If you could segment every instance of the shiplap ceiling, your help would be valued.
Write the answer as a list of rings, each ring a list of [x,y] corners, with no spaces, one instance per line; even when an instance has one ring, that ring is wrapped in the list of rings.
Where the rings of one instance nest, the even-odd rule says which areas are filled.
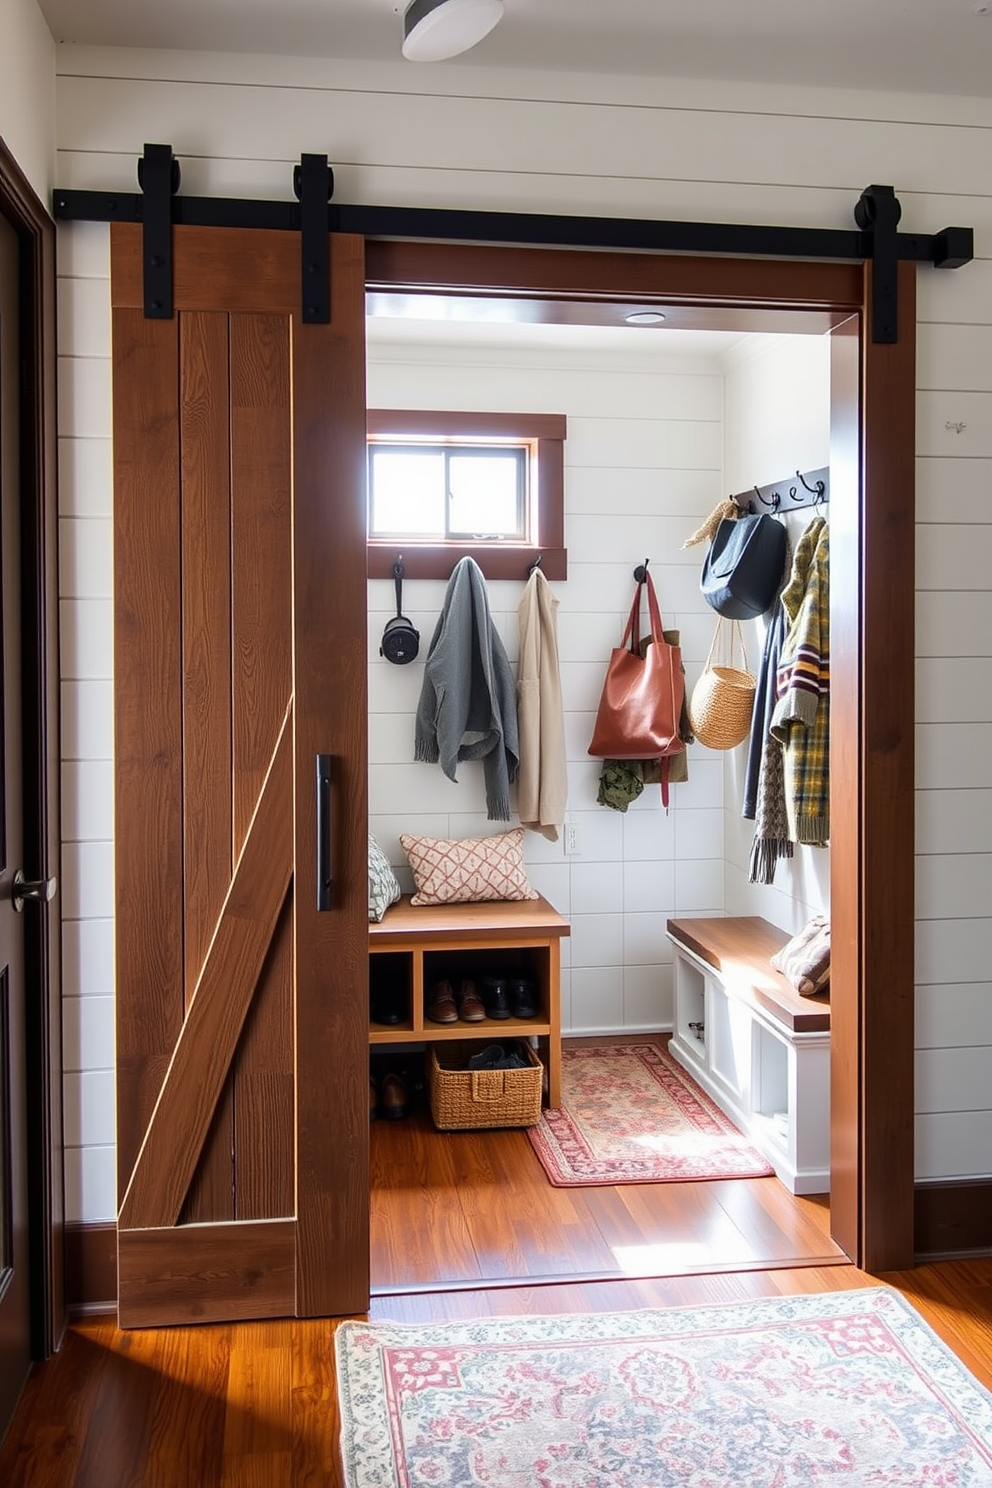
[[[983,0],[505,0],[506,15],[489,37],[454,63],[432,64],[752,81],[992,96],[992,13],[978,15]],[[55,40],[88,44],[330,57],[381,62],[400,59],[402,0],[141,0],[39,0]]]

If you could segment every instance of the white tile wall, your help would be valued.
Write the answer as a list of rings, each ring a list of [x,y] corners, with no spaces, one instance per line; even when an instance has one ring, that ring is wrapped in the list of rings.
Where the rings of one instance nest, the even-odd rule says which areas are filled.
[[[319,60],[58,48],[59,185],[134,190],[134,161],[144,139],[170,139],[183,158],[184,193],[286,197],[302,141],[348,141],[336,172],[339,201],[843,226],[866,179],[894,181],[910,228],[935,232],[953,220],[976,226],[979,260],[961,271],[920,273],[918,654],[923,661],[992,657],[992,585],[988,582],[988,472],[992,462],[992,197],[987,174],[992,113],[982,101],[777,88],[774,93],[740,84],[513,74],[454,65],[426,75],[403,66],[375,68]],[[648,534],[654,559],[686,515],[706,512],[725,488],[762,478],[747,429],[722,447],[719,379],[662,360],[646,396],[633,369],[610,364],[592,395],[587,375],[559,352],[555,365],[572,400],[568,482],[571,570],[563,595],[561,635],[571,690],[568,736],[580,854],[573,860],[535,837],[527,847],[534,881],[569,914],[573,869],[616,865],[633,906],[649,891],[628,870],[672,871],[677,912],[758,912],[787,927],[827,900],[826,854],[801,853],[781,887],[759,891],[745,882],[748,833],[735,814],[740,773],[728,758],[726,786],[712,787],[709,757],[693,751],[693,779],[667,817],[651,802],[618,816],[594,805],[595,768],[581,758],[595,703],[595,665],[628,600],[632,560],[626,544]],[[60,502],[66,583],[61,602],[64,759],[84,766],[111,758],[112,637],[105,521],[111,516],[107,228],[84,223],[59,231],[61,391]],[[992,722],[973,699],[986,688],[963,668],[921,668],[917,843],[922,858],[992,853]],[[917,930],[921,1048],[943,1047],[934,1031],[954,1022],[961,1047],[992,1048],[987,1018],[989,919],[960,913],[925,864],[920,873],[933,914]],[[671,962],[624,965],[623,913],[580,914],[563,1005],[566,1025],[576,1030],[662,1025],[671,1012]],[[393,605],[390,585],[370,588],[370,687],[375,739],[370,791],[390,794],[372,826],[393,844],[404,823],[425,833],[466,832],[485,824],[477,789],[466,781],[410,816],[386,715],[408,716],[416,706],[417,672],[376,663],[375,644]],[[113,985],[112,842],[102,837],[65,843],[64,866],[66,999],[109,998]],[[67,1217],[103,1220],[116,1210],[107,1068],[68,1072]],[[0,130],[43,192],[46,184],[46,48],[37,35],[0,52]],[[992,1113],[956,1107],[918,1116],[917,1173],[930,1177],[988,1174]],[[668,620],[680,627],[689,672],[702,665],[712,628],[693,607],[693,561],[655,562]],[[547,368],[519,369],[512,354],[494,347],[478,406],[546,407]],[[811,435],[809,398],[793,397],[789,408],[751,396],[755,435],[778,463],[782,430]],[[726,857],[675,859],[681,814],[723,812]],[[444,586],[419,585],[414,614],[427,642]],[[613,962],[590,962],[583,923],[601,920]],[[396,369],[381,368],[381,402],[393,401],[410,358],[395,353]],[[496,606],[511,643],[516,586]],[[76,831],[106,831],[106,809],[91,821],[75,813]],[[438,407],[462,391],[463,374],[453,367]],[[591,540],[611,544],[616,560],[575,551]],[[92,1048],[78,1008],[79,1050]],[[609,407],[594,401],[610,382],[616,391]],[[106,1059],[105,1035],[92,1057]]]
[[[796,469],[809,470],[829,465],[830,373],[828,339],[769,336],[744,343],[729,354],[726,387],[727,416],[725,450],[728,487],[734,491],[778,481]],[[796,847],[793,859],[779,862],[773,887],[748,883],[748,868],[755,823],[741,819],[746,757],[746,745],[725,754],[725,839],[726,843],[725,906],[731,914],[759,914],[789,932],[797,931],[810,915],[829,908],[829,850]],[[759,672],[765,632],[760,622],[748,622],[743,626],[749,667],[755,674]],[[786,519],[793,545],[814,513],[802,509]]]
[[[596,804],[600,765],[587,752],[609,652],[618,643],[634,591],[633,568],[648,556],[666,623],[685,629],[687,666],[697,673],[709,615],[698,591],[699,551],[684,553],[680,545],[721,496],[723,370],[712,357],[682,355],[675,374],[664,341],[659,341],[660,371],[639,337],[624,369],[616,352],[576,351],[566,360],[537,341],[514,352],[480,341],[458,348],[423,337],[421,346],[393,346],[381,322],[371,327],[368,372],[371,406],[482,408],[564,412],[568,419],[565,496],[569,578],[554,587],[559,598],[559,636],[570,788],[569,818],[577,833],[578,852],[565,858],[562,846],[528,833],[525,851],[533,882],[570,921],[572,929],[563,989],[563,1025],[566,1031],[611,1032],[672,1026],[671,954],[664,930],[668,915],[722,908],[723,770],[701,747],[691,750],[690,782],[672,787],[671,812],[662,810],[659,787],[649,787],[624,815]],[[422,632],[421,656],[407,667],[392,667],[377,655],[381,629],[395,607],[391,582],[370,582],[370,815],[404,885],[410,881],[396,837],[404,828],[403,803],[445,822],[444,833],[464,835],[471,830],[499,830],[499,824],[485,823],[481,765],[463,764],[455,786],[436,767],[413,763],[413,720],[429,641],[446,586],[406,581],[402,603]],[[524,588],[522,582],[489,584],[492,614],[511,658],[516,656],[516,607]],[[580,511],[572,508],[573,481],[580,491]]]

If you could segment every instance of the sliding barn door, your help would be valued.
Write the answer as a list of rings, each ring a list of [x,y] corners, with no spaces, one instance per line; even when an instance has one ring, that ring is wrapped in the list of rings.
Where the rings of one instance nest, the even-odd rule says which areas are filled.
[[[175,312],[169,321],[143,317],[141,228],[116,224],[112,231],[114,461],[119,1313],[122,1326],[363,1311],[368,1301],[367,919],[364,264],[361,238],[331,237],[331,324],[303,325],[300,315],[300,239],[295,233],[175,228]],[[329,908],[318,905],[318,843],[321,862]]]

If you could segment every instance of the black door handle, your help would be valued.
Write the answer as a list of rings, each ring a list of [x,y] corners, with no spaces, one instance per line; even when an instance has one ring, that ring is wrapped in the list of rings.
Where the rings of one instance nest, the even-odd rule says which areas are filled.
[[[332,865],[331,854],[332,832],[331,809],[331,754],[318,753],[316,757],[316,839],[317,907],[318,911],[330,910],[332,906]]]

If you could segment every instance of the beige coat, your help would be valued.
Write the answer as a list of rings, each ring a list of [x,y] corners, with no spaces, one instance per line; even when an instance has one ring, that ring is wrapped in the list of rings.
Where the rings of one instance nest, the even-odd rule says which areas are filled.
[[[522,824],[555,842],[565,819],[567,780],[562,697],[557,644],[557,612],[559,603],[542,572],[536,568],[527,584],[518,608],[520,654],[518,669],[518,720],[519,738],[518,813]]]

